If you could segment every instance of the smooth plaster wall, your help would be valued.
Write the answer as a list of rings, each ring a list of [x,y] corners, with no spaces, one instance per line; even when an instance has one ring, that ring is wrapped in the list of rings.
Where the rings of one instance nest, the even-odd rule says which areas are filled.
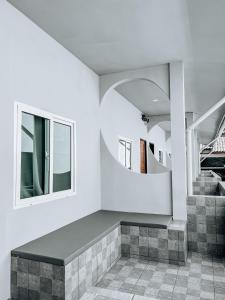
[[[153,140],[162,150],[166,148],[165,132],[157,125],[152,129],[154,133],[148,134],[145,126],[141,119],[141,112],[130,103],[129,101],[114,90],[111,90],[106,96],[101,105],[101,130],[102,134],[101,143],[101,151],[102,203],[102,209],[111,210],[133,212],[163,214],[168,215],[172,212],[171,199],[171,172],[167,169],[159,164],[153,156],[148,151],[148,159],[151,170],[154,174],[140,174],[140,139],[141,137],[149,141]],[[121,165],[118,160],[118,136],[126,137],[133,140],[134,148],[131,156],[135,157],[134,164],[136,172],[132,172]]]
[[[131,172],[127,169],[121,166],[119,162],[115,159],[104,142],[103,138],[101,138],[101,155],[102,195],[102,208],[111,210],[132,212],[149,213],[170,215],[172,211],[171,199],[172,195],[171,178],[171,172],[163,170],[163,172],[155,174],[142,174]]]
[[[167,153],[168,153],[172,154],[171,139],[171,135],[168,139],[167,137],[166,144],[166,149]]]
[[[146,139],[147,134],[147,130],[144,124],[141,120],[141,112],[125,98],[116,91],[113,88],[107,95],[101,105],[101,128],[105,141],[113,156],[118,160],[118,141],[120,137],[130,139],[132,142],[132,170],[136,172],[140,172],[140,138]]]
[[[147,143],[152,142],[155,144],[155,157],[158,161],[159,157],[159,150],[162,150],[164,153],[164,166],[166,166],[166,134],[164,130],[157,125],[152,128],[148,134],[146,126],[141,119],[141,112],[123,96],[119,94],[116,90],[112,89],[105,97],[101,104],[101,130],[106,144],[114,158],[118,161],[118,141],[120,137],[128,139],[132,141],[132,171],[140,173],[140,138],[145,139]]]
[[[173,196],[173,216],[175,220],[186,220],[187,218],[186,200],[187,194],[186,152],[186,148],[185,115],[185,101],[184,78],[184,69],[183,62],[174,62],[170,64],[170,78],[171,120],[171,134],[172,138],[171,143],[173,153],[172,154],[172,176],[173,190],[172,192]]]
[[[155,152],[154,154],[155,158],[159,161],[159,150],[163,151],[163,165],[166,166],[166,155],[167,151],[166,138],[166,132],[161,128],[157,125],[155,125],[149,132],[147,136],[147,140],[155,145],[154,148]]]
[[[1,171],[0,179],[1,187],[0,222],[1,249],[0,254],[0,300],[7,300],[10,295],[9,287],[10,281],[10,250],[27,242],[43,235],[101,208],[100,169],[100,135],[99,112],[99,77],[23,15],[4,0],[0,0],[0,77],[1,87],[0,91],[1,115],[0,121],[1,151],[0,159]],[[14,119],[14,101],[19,101],[73,120],[77,121],[77,159],[76,163],[77,177],[77,195],[66,199],[61,199],[46,203],[15,210],[13,209],[14,139],[13,129]]]

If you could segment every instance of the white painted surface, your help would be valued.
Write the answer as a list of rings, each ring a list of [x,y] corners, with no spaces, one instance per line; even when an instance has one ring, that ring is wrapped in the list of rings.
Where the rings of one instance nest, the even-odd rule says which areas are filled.
[[[160,214],[170,215],[172,211],[171,198],[171,171],[155,174],[142,174],[131,172],[124,167],[112,156],[104,142],[101,138],[101,155],[102,161],[101,165],[102,185],[102,208],[111,210],[133,212]]]
[[[109,93],[111,88],[115,88],[121,84],[124,83],[128,82],[132,82],[138,79],[142,79],[147,80],[151,82],[153,82],[157,85],[168,95],[169,95],[169,64],[163,64],[159,65],[155,65],[150,67],[128,70],[130,71],[124,71],[116,73],[111,73],[100,76],[100,93],[101,101],[108,91]]]
[[[170,113],[170,103],[169,99],[168,94],[161,89],[158,85],[145,79],[138,79],[126,82],[120,85],[115,88],[121,95],[127,99],[136,107],[141,111],[147,114],[154,115],[164,115]]]
[[[99,81],[97,76],[66,50],[4,0],[0,0],[0,80],[1,84],[0,95],[1,108],[2,114],[0,120],[1,152],[0,158],[1,172],[0,178],[1,186],[0,227],[1,244],[0,259],[0,299],[4,300],[9,298],[10,271],[10,250],[97,210],[101,208],[100,189],[99,108]],[[13,133],[14,101],[19,101],[76,121],[77,125],[77,196],[61,199],[44,204],[13,210],[13,203]]]
[[[132,171],[140,173],[140,139],[147,140],[147,146],[149,142],[153,142],[155,146],[155,157],[158,161],[159,157],[159,150],[163,151],[164,161],[164,166],[166,166],[166,132],[157,125],[155,125],[147,134],[147,127],[141,119],[141,112],[132,104],[125,98],[119,94],[116,90],[112,89],[105,97],[101,105],[101,130],[106,144],[108,148],[116,160],[118,160],[118,141],[120,137],[126,138],[132,141]],[[149,168],[149,171],[156,172],[158,163],[156,162],[154,169]],[[162,171],[159,166],[160,171]]]
[[[147,130],[144,124],[141,119],[141,112],[136,108],[117,92],[114,89],[109,92],[104,100],[101,105],[101,129],[106,143],[112,154],[114,158],[118,160],[118,141],[120,137],[126,138],[132,141],[132,170],[136,172],[140,172],[140,138],[145,139],[147,134]]]
[[[173,218],[179,220],[186,220],[187,216],[186,205],[187,190],[186,161],[185,126],[185,106],[184,83],[184,77],[183,62],[175,62],[170,64],[170,82],[171,115],[171,125],[172,147],[172,169],[173,209]]]
[[[172,153],[171,138],[171,136],[167,138],[169,139],[166,140],[166,149],[167,153],[173,154]]]
[[[147,138],[149,142],[154,143],[155,147],[155,151],[154,155],[157,160],[159,161],[159,151],[162,151],[163,153],[163,165],[166,166],[166,155],[167,151],[166,142],[166,132],[157,125],[155,125],[149,132]]]
[[[62,1],[58,0],[54,1],[54,9],[52,9],[52,0],[9,0],[51,35],[100,74],[112,73],[130,69],[135,69],[166,62],[181,60],[185,61],[185,79],[186,109],[187,113],[193,111],[199,115],[203,114],[212,105],[224,96],[225,66],[225,20],[224,16],[225,6],[225,0],[172,0],[168,1],[162,0],[148,0],[144,1],[130,0],[117,0],[109,1],[72,0]],[[201,128],[202,143],[208,143],[213,137],[217,122],[216,118],[211,118],[206,121],[207,125]],[[218,115],[223,114],[222,108]]]
[[[114,90],[111,90],[106,96],[101,105],[101,129],[102,133],[101,148],[101,165],[102,187],[102,208],[113,210],[146,213],[171,214],[171,172],[159,164],[153,155],[148,150],[148,161],[150,168],[147,170],[153,174],[140,174],[140,137],[148,141],[153,141],[155,144],[156,155],[159,148],[165,151],[166,145],[165,132],[157,124],[148,134],[146,127],[141,119],[141,113],[127,100]],[[133,160],[133,172],[131,172],[121,165],[118,160],[118,136],[123,136],[128,138],[133,141],[133,150],[132,154]]]

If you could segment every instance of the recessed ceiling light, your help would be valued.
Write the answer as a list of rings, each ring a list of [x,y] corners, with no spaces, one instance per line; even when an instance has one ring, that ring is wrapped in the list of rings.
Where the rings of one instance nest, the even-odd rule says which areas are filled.
[[[158,102],[160,100],[158,99],[153,99],[152,102]]]

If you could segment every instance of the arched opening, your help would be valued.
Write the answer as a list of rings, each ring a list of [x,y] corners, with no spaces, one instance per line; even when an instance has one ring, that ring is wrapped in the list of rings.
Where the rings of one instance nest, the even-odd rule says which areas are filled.
[[[101,132],[105,143],[113,157],[123,166],[129,170],[136,173],[149,174],[168,172],[171,168],[171,163],[166,163],[168,160],[168,155],[166,151],[166,146],[168,135],[171,135],[170,122],[165,120],[170,120],[170,100],[167,94],[155,83],[151,80],[144,78],[134,78],[121,80],[111,86],[105,93],[101,102]],[[151,150],[151,147],[155,149],[154,154]]]

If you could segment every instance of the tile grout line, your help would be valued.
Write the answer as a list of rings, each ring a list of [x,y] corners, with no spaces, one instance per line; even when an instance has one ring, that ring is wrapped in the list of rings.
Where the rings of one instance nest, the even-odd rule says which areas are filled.
[[[181,266],[178,266],[178,270],[176,275],[176,279],[173,287],[172,295],[171,296],[171,300],[172,300],[174,292],[174,290],[176,285],[178,274],[180,267]]]
[[[137,280],[135,284],[135,288],[136,287],[139,280],[141,276],[144,272],[146,269],[148,264],[146,264],[146,266],[141,273]],[[131,294],[132,294],[132,292],[134,296],[137,294],[134,293],[133,292],[134,288],[131,290]],[[133,299],[133,298],[132,297],[132,299]]]

